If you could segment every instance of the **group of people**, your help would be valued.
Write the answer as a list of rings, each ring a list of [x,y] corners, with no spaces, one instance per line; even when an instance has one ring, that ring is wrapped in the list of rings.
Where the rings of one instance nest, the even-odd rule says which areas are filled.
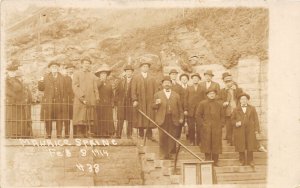
[[[108,79],[111,69],[105,64],[101,65],[94,73],[90,69],[92,62],[89,58],[82,58],[80,64],[80,69],[75,71],[75,66],[71,65],[65,66],[54,60],[48,64],[49,71],[38,83],[38,89],[44,93],[41,110],[41,120],[45,122],[46,137],[51,139],[52,127],[52,121],[56,122],[57,137],[62,139],[64,126],[65,138],[70,138],[70,123],[72,119],[74,137],[112,137],[121,138],[125,121],[127,125],[127,139],[132,137],[133,128],[137,129],[138,137],[156,141],[153,135],[153,130],[158,125],[176,139],[180,139],[183,127],[188,124],[187,139],[191,145],[200,145],[202,151],[205,155],[205,160],[213,160],[217,166],[219,156],[222,152],[222,127],[226,125],[226,139],[228,143],[235,146],[240,155],[240,161],[242,165],[253,165],[253,153],[257,148],[256,134],[259,130],[258,116],[254,107],[248,104],[250,97],[233,81],[232,76],[229,72],[223,73],[222,77],[226,87],[220,90],[220,85],[212,80],[214,73],[208,69],[204,74],[204,82],[198,72],[190,75],[184,73],[179,76],[180,83],[177,82],[179,71],[172,69],[168,76],[164,76],[160,84],[154,76],[149,73],[151,62],[141,61],[137,72],[131,65],[124,66],[124,78],[116,85]],[[161,157],[165,159],[170,159],[176,151],[176,143],[171,137],[159,129],[159,142]],[[117,106],[117,127],[114,127],[113,108]],[[16,94],[17,90],[12,92],[6,91],[7,96]],[[149,119],[155,120],[156,125],[152,123]],[[13,87],[17,88],[17,81]],[[188,84],[190,78],[192,85]]]

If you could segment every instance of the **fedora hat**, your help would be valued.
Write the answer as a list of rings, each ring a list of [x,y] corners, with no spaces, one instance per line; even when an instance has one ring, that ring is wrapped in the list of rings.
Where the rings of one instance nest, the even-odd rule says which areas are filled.
[[[215,94],[217,94],[217,90],[213,88],[209,88],[206,92],[206,95],[211,92],[215,92]]]
[[[80,61],[82,64],[84,61],[88,61],[91,65],[92,63],[91,59],[87,56],[85,57],[83,57]]]
[[[191,75],[191,79],[192,78],[195,76],[197,76],[201,81],[201,77],[199,73],[195,73]]]
[[[175,69],[171,69],[171,72],[170,70],[169,75],[173,73],[179,74],[177,73],[179,72]]]
[[[232,75],[228,72],[224,72],[222,75],[223,82],[224,81],[231,81],[232,79]]]
[[[70,68],[75,68],[75,65],[71,64],[67,64],[65,68],[67,69]]]
[[[52,60],[48,65],[48,69],[49,68],[54,65],[60,66],[60,62],[59,64],[56,60]]]
[[[208,70],[203,74],[205,75],[209,75],[214,76],[214,73],[213,75],[212,70]]]
[[[126,70],[130,70],[134,71],[134,67],[133,69],[132,65],[126,65],[123,70],[126,71]]]
[[[246,96],[247,99],[250,100],[250,96],[246,93],[242,92],[244,93],[242,93],[238,96],[238,100],[240,100],[241,97]]]
[[[170,76],[164,76],[161,82],[163,83],[164,81],[168,81],[172,82]]]
[[[111,71],[110,67],[106,64],[101,65],[95,72],[95,75],[98,76],[99,76],[101,72],[107,72],[107,76],[109,76],[111,72]]]
[[[180,79],[184,76],[186,76],[189,81],[189,75],[185,73],[184,73],[179,76],[179,80],[182,80]]]

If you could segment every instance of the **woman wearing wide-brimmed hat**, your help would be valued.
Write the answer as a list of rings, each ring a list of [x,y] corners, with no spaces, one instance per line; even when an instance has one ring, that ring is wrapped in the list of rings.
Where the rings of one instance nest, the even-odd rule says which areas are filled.
[[[95,72],[95,74],[98,78],[98,82],[97,84],[99,96],[99,102],[96,107],[96,120],[94,130],[95,137],[109,137],[113,136],[115,131],[113,117],[114,96],[112,83],[109,81],[107,79],[111,72],[111,71],[110,67],[106,64],[102,64]]]

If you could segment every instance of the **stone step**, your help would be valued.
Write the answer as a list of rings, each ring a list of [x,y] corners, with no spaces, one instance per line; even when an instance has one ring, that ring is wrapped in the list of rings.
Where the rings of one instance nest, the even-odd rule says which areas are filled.
[[[238,159],[239,157],[239,156],[238,152],[224,152],[218,156],[220,157],[218,158],[223,159]],[[179,153],[178,158],[181,159],[188,159],[193,158],[195,157],[186,151],[183,151]],[[266,160],[267,156],[267,153],[261,152],[254,152],[254,159],[259,158],[265,158]],[[199,152],[195,153],[195,154],[202,158],[205,158],[205,155],[202,153]]]
[[[249,166],[230,166],[216,167],[214,168],[217,174],[218,173],[225,173],[242,172],[266,172],[267,170],[267,166],[263,165],[259,165],[255,166],[255,168],[253,168]]]
[[[145,146],[145,150],[144,148],[145,153],[159,153],[159,146]],[[234,146],[223,146],[222,148],[222,152],[235,152],[235,150]],[[187,146],[189,150],[191,150],[193,152],[200,152],[200,147],[198,146]],[[187,152],[187,150],[185,150],[182,146],[180,149],[180,152],[185,151]]]
[[[218,183],[224,181],[237,181],[260,180],[266,180],[266,172],[246,172],[244,173],[220,173],[222,174],[217,173],[217,181]]]
[[[238,159],[219,159],[219,165],[222,166],[239,166],[240,164]],[[260,159],[262,158],[258,159],[260,158],[254,160],[256,166],[257,165],[267,165],[267,159]]]
[[[227,181],[218,181],[218,184],[252,184],[253,186],[253,188],[261,187],[259,188],[265,187],[265,185],[267,182],[267,180],[265,179],[261,180],[250,180],[234,181],[231,180]],[[260,184],[263,186],[258,186],[256,185]]]

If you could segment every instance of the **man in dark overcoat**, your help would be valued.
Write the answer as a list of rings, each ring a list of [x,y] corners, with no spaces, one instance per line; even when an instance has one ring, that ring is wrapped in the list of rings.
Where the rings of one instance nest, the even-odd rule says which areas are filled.
[[[199,126],[201,126],[201,152],[205,153],[205,160],[213,160],[215,166],[219,166],[218,163],[219,156],[222,152],[222,125],[224,120],[223,109],[222,105],[215,99],[217,92],[215,89],[210,89],[206,91],[207,99],[201,102],[198,106],[195,114],[196,120]]]
[[[233,127],[231,121],[231,116],[233,111],[239,103],[237,97],[243,92],[241,88],[238,87],[236,83],[232,80],[232,76],[230,73],[227,72],[223,73],[222,77],[226,87],[220,90],[219,99],[223,105],[223,106],[225,113],[225,121],[226,133],[225,140],[231,145],[233,145],[233,135],[232,130],[233,132]]]
[[[216,81],[215,83],[212,79],[214,76],[213,72],[211,71],[213,70],[208,70],[204,73],[205,81],[201,82],[200,85],[202,89],[202,91],[203,89],[205,93],[206,92],[210,89],[212,89],[216,90],[218,94],[217,93],[216,99],[218,99],[218,95],[220,90],[220,86]]]
[[[248,104],[250,97],[249,95],[245,93],[241,93],[238,98],[240,102],[240,103],[237,107],[233,112],[232,117],[232,122],[234,127],[233,131],[234,137],[234,143],[236,151],[239,152],[239,158],[241,165],[249,164],[249,165],[253,167],[254,165],[253,156],[253,152],[258,150],[257,149],[257,145],[256,136],[260,131],[258,116],[256,110],[252,105]],[[247,150],[247,160],[245,157],[245,153]]]
[[[198,145],[200,142],[201,137],[200,132],[200,128],[195,120],[195,112],[198,105],[205,97],[203,89],[200,87],[199,82],[201,80],[201,76],[197,73],[195,73],[191,75],[191,77],[193,84],[187,88],[185,96],[184,109],[184,113],[188,118],[188,139],[191,145]]]
[[[58,73],[60,64],[55,60],[52,60],[48,65],[49,70],[50,68],[50,73],[47,73],[38,83],[38,90],[44,92],[44,95],[42,99],[41,114],[41,121],[45,121],[46,133],[46,138],[51,138],[52,128],[52,122],[56,120],[56,124],[57,138],[61,138],[62,136],[62,124],[63,112],[64,86],[64,78],[59,72]]]
[[[146,128],[146,137],[151,140],[155,141],[152,134],[152,129],[156,127],[145,117],[136,110],[139,109],[145,113],[146,115],[152,119],[154,119],[154,111],[152,107],[153,98],[158,89],[158,85],[154,77],[148,73],[151,64],[147,61],[144,61],[140,62],[140,63],[140,71],[136,74],[133,76],[132,80],[131,91],[131,95],[133,103],[133,107],[137,108],[136,109],[134,113],[133,119],[134,125],[133,123],[133,127],[138,129],[138,133],[140,138],[144,138],[144,131]]]
[[[156,111],[155,112],[155,122],[163,129],[168,132],[171,136],[176,137],[176,127],[180,125],[183,121],[183,111],[182,106],[179,95],[171,89],[172,84],[169,76],[165,76],[162,81],[163,89],[155,94],[154,97],[153,107]],[[175,141],[165,133],[159,129],[159,138],[160,154],[163,159],[168,159],[172,158],[171,156],[171,152],[175,146]]]
[[[121,138],[124,122],[126,119],[127,127],[127,132],[126,134],[128,139],[132,138],[133,112],[133,108],[132,104],[133,102],[131,97],[131,93],[132,75],[134,70],[132,66],[127,64],[124,68],[125,76],[125,78],[121,80],[118,84],[116,88],[115,95],[115,101],[117,108],[117,116],[118,120],[117,131],[117,138]]]

